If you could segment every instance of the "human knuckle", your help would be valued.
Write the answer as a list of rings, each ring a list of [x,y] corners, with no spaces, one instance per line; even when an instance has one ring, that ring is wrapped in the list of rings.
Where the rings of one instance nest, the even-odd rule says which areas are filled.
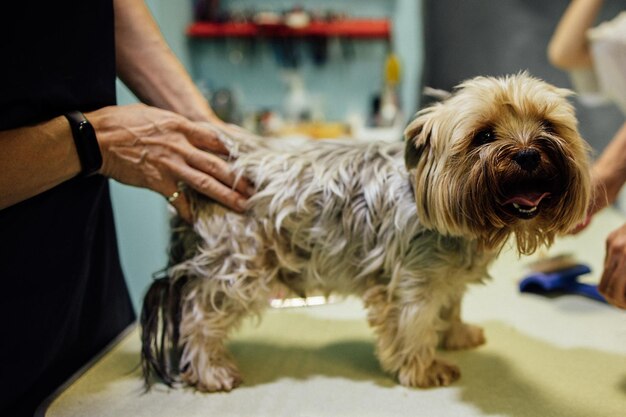
[[[164,117],[159,120],[158,125],[162,130],[167,131],[179,131],[181,124],[180,120],[175,116],[167,113]]]
[[[203,136],[201,135],[206,135],[208,131],[207,130],[202,128],[198,123],[194,123],[190,122],[185,125],[186,128],[190,135],[198,135]]]
[[[197,184],[200,189],[206,192],[214,192],[216,187],[216,180],[212,177],[208,175],[207,175],[198,179]]]
[[[175,113],[169,111],[161,110],[161,113],[159,115],[159,120],[162,126],[166,128],[171,131],[175,131],[177,132],[181,131],[181,127],[184,122],[185,118]]]
[[[204,166],[204,170],[209,174],[213,176],[217,175],[220,171],[221,173],[221,168],[220,163],[216,160],[212,158],[207,158],[205,161]]]

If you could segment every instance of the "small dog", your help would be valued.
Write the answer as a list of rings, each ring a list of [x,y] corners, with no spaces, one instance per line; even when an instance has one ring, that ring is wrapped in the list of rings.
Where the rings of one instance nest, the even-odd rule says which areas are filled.
[[[543,245],[551,245],[556,235],[566,233],[584,218],[590,197],[589,148],[579,134],[573,108],[567,101],[568,92],[523,73],[501,78],[478,77],[462,83],[446,99],[420,111],[405,131],[405,143],[364,143],[353,141],[314,141],[294,151],[275,150],[255,140],[224,139],[237,158],[234,164],[236,171],[255,182],[257,190],[246,214],[238,214],[189,191],[196,220],[193,226],[178,222],[173,234],[168,277],[155,282],[147,293],[142,314],[143,362],[147,382],[152,371],[168,384],[181,380],[203,391],[230,391],[243,381],[225,345],[228,334],[247,316],[261,314],[279,286],[303,297],[312,290],[363,297],[369,323],[377,336],[376,352],[383,369],[395,375],[404,386],[428,387],[449,385],[461,376],[458,367],[435,356],[436,349],[466,349],[486,342],[481,329],[461,321],[461,300],[468,284],[486,280],[488,267],[512,235],[519,254],[530,254]]]

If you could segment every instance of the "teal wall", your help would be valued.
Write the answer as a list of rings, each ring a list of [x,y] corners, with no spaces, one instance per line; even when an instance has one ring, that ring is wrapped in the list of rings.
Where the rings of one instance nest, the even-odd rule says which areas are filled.
[[[265,40],[228,39],[224,40],[190,39],[187,50],[190,68],[195,80],[210,90],[227,87],[236,94],[245,112],[260,108],[281,109],[288,88],[284,80],[285,71],[276,64],[272,42]],[[367,116],[372,96],[380,92],[383,82],[384,61],[388,50],[388,41],[379,39],[353,40],[341,40],[331,37],[328,43],[329,58],[325,65],[318,67],[312,64],[309,52],[310,44],[297,40],[296,44],[302,63],[298,69],[309,93],[323,103],[322,107],[328,120],[344,120],[347,115],[357,113]],[[419,37],[421,30],[419,19],[419,1],[411,0],[345,0],[341,2],[326,0],[317,0],[306,3],[309,9],[343,11],[358,17],[387,17],[393,21],[393,48],[402,58],[404,73],[403,88],[401,96],[403,109],[413,112],[417,100],[418,66],[422,52]],[[244,10],[260,2],[252,0],[222,0],[223,4],[234,10]],[[269,1],[261,3],[269,9],[282,9],[298,1]],[[354,48],[354,56],[348,59],[341,54],[346,47]],[[245,58],[238,62],[229,58],[241,52]]]
[[[285,89],[276,66],[270,54],[260,53],[254,61],[244,61],[236,66],[227,61],[228,51],[239,46],[231,41],[188,40],[184,34],[185,28],[192,19],[191,2],[176,2],[169,0],[147,0],[149,5],[167,41],[197,82],[209,83],[215,88],[228,87],[240,92],[248,106],[280,107]],[[149,191],[127,186],[111,181],[112,193],[122,265],[126,274],[134,305],[138,308],[153,274],[165,266],[168,240],[168,209],[163,197]],[[380,88],[386,47],[385,41],[356,41],[354,60],[332,59],[322,69],[306,63],[301,69],[308,89],[323,92],[329,118],[341,118],[351,111],[366,111],[369,99]],[[403,108],[408,118],[417,109],[423,47],[421,40],[421,0],[345,0],[341,2],[334,0],[316,0],[307,2],[307,7],[340,9],[357,16],[387,16],[393,21],[393,47],[402,62],[403,74],[401,97]],[[118,82],[118,100],[120,104],[129,104],[137,100]],[[223,3],[233,7],[241,7],[258,2],[251,0],[224,0]],[[263,6],[283,8],[298,1],[268,1],[263,2]]]

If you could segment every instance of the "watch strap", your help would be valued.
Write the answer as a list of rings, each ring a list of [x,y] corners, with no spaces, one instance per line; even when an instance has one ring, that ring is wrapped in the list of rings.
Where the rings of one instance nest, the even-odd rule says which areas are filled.
[[[94,128],[81,111],[71,111],[64,114],[70,125],[76,149],[81,165],[81,172],[79,175],[84,177],[95,174],[102,167],[102,157]]]

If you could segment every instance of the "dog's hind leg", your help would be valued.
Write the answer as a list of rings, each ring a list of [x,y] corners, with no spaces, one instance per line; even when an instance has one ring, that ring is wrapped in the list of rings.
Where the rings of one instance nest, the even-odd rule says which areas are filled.
[[[232,280],[207,279],[187,292],[184,299],[181,323],[181,342],[183,349],[180,364],[181,378],[185,383],[195,386],[198,390],[211,392],[216,391],[229,391],[238,386],[242,381],[239,371],[225,344],[228,334],[237,327],[245,316],[259,313],[267,306],[269,290],[256,279],[248,277],[240,277]]]

